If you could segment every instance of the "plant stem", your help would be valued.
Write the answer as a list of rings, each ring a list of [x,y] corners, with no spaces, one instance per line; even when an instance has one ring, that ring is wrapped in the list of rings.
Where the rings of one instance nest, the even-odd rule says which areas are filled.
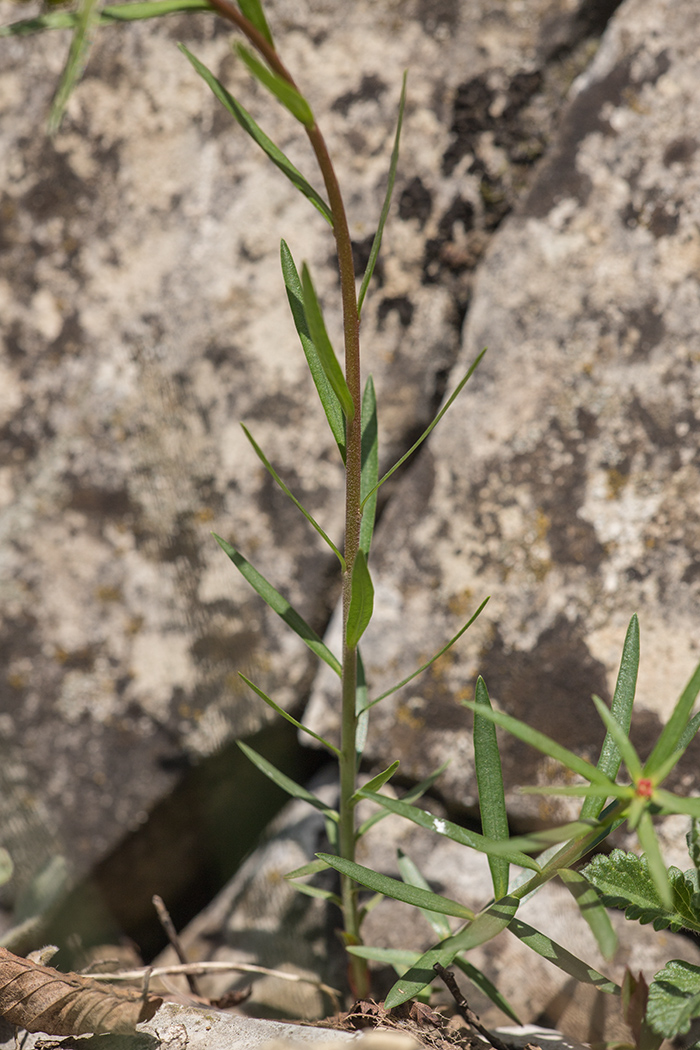
[[[351,239],[342,195],[322,133],[315,123],[306,130],[324,181],[332,215],[339,271],[343,319],[346,381],[354,407],[354,418],[346,420],[345,506],[345,568],[342,588],[343,638],[341,694],[341,738],[339,762],[339,833],[338,852],[342,858],[353,861],[355,856],[356,824],[353,797],[357,784],[356,729],[357,648],[347,646],[347,618],[350,604],[353,566],[359,549],[361,518],[361,371],[359,330],[360,326]],[[273,70],[298,91],[294,80],[280,59],[275,49],[235,6],[230,0],[211,0],[212,6],[240,29]],[[345,943],[361,944],[356,885],[348,876],[341,875],[341,892]],[[353,993],[360,999],[369,995],[368,969],[366,960],[350,956],[349,977]]]

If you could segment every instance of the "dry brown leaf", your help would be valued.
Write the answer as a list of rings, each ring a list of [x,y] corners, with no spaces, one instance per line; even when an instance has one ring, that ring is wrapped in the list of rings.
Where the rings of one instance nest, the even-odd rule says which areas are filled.
[[[162,1001],[159,997],[150,996],[145,999],[138,991],[109,987],[78,974],[72,973],[64,974],[50,967],[40,965],[19,957],[0,947],[0,1014],[9,1022],[32,1032],[41,1032],[55,1036],[110,1033],[123,1034],[134,1033],[136,1024],[152,1018]]]

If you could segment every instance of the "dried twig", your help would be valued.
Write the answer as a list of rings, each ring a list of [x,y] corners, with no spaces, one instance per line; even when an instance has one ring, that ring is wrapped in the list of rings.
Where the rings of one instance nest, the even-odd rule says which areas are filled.
[[[91,974],[91,980],[115,982],[141,980],[148,974],[149,978],[178,974],[183,975],[204,975],[209,973],[236,972],[257,974],[274,977],[287,981],[311,984],[329,996],[337,1009],[341,992],[314,978],[272,969],[252,964],[217,961],[192,963],[150,968],[142,968],[112,973]]]
[[[174,924],[162,898],[157,894],[153,896],[152,901],[157,912],[160,921],[181,964],[188,965],[188,960]],[[195,976],[189,972],[185,974],[189,988],[193,995],[199,996],[201,994],[199,990]]]
[[[439,963],[435,963],[433,968],[438,975],[442,979],[455,1001],[458,1011],[463,1018],[472,1028],[489,1041],[494,1050],[511,1050],[511,1048],[494,1034],[490,1032],[482,1025],[478,1016],[469,1006],[467,1001],[458,986],[453,973],[445,968]]]

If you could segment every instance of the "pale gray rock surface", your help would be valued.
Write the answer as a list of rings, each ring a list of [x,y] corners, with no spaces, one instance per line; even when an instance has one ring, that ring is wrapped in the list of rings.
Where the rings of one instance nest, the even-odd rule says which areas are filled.
[[[83,80],[54,141],[44,135],[44,121],[68,46],[66,33],[2,40],[2,356],[0,362],[0,528],[2,535],[2,698],[0,702],[0,832],[15,854],[18,875],[9,889],[16,899],[45,859],[58,852],[68,859],[71,880],[90,870],[172,790],[182,766],[261,726],[267,714],[235,675],[242,669],[286,708],[302,701],[314,672],[308,653],[251,592],[208,535],[212,529],[235,541],[321,631],[337,597],[332,558],[264,473],[237,425],[243,419],[298,495],[337,539],[342,525],[338,462],[321,414],[308,411],[315,399],[284,299],[278,261],[279,237],[285,235],[298,261],[308,259],[325,302],[336,286],[325,223],[241,133],[175,48],[181,39],[241,97],[267,131],[313,179],[309,152],[296,125],[257,90],[231,54],[228,27],[206,14],[100,30]],[[364,262],[380,208],[403,69],[411,70],[396,211],[363,323],[369,359],[382,402],[383,455],[388,461],[423,426],[438,402],[455,357],[473,272],[494,228],[527,185],[533,161],[545,150],[569,79],[586,66],[606,15],[616,5],[570,0],[451,2],[279,3],[266,5],[282,49],[322,121],[347,194],[359,262]],[[165,854],[170,878],[187,869],[173,855],[188,838],[177,829]],[[4,4],[5,21],[37,11]],[[331,308],[328,327],[336,338],[340,322]]]
[[[614,14],[591,67],[576,81],[558,135],[526,197],[498,231],[478,272],[455,378],[485,345],[490,348],[476,375],[410,471],[382,521],[371,567],[377,581],[375,621],[363,640],[363,656],[373,695],[378,695],[439,649],[488,594],[490,605],[448,658],[374,709],[367,754],[381,768],[400,757],[402,774],[418,780],[449,757],[451,766],[438,785],[451,804],[476,805],[469,715],[459,702],[472,697],[476,676],[482,673],[496,705],[595,760],[603,731],[590,696],[611,697],[629,617],[637,611],[641,626],[641,666],[632,739],[645,756],[699,660],[700,530],[700,269],[700,121],[694,102],[700,67],[700,10],[695,3],[629,0]],[[507,784],[551,783],[557,766],[504,734],[503,751]],[[547,800],[510,796],[511,813],[523,820],[549,821],[566,809]],[[306,718],[317,732],[332,733],[328,677],[322,675]],[[699,789],[700,743],[697,739],[668,784],[681,792]]]

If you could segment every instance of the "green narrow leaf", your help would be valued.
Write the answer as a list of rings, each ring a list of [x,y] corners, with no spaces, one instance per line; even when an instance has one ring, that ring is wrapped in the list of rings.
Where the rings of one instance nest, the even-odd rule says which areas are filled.
[[[510,923],[520,903],[515,898],[506,897],[495,902],[459,932],[446,939],[423,955],[399,981],[391,989],[385,1000],[386,1009],[390,1009],[401,1004],[414,997],[435,979],[433,967],[437,961],[444,967],[450,966],[458,952],[469,950],[493,938]]]
[[[77,9],[75,26],[68,55],[57,90],[52,101],[48,123],[49,134],[53,135],[58,131],[70,96],[83,73],[87,62],[95,31],[98,25],[102,0],[79,0]]]
[[[675,814],[685,814],[694,818],[700,818],[700,798],[696,797],[687,797],[678,796],[662,788],[657,788],[654,792],[654,803],[659,803],[661,807],[661,811],[664,815]]]
[[[337,823],[339,819],[337,811],[328,806],[320,799],[280,771],[266,759],[243,742],[237,741],[238,746],[254,765],[274,783],[291,796],[305,801],[320,811],[328,818]]]
[[[561,868],[558,875],[575,900],[582,916],[589,926],[605,959],[611,959],[614,955],[617,948],[617,937],[607,912],[595,888],[577,871],[567,868]]]
[[[302,267],[302,280],[303,304],[308,326],[324,372],[336,395],[346,418],[350,420],[354,418],[355,408],[344,376],[327,333],[320,306],[307,265],[304,263]]]
[[[411,447],[384,475],[379,481],[374,490],[364,497],[363,504],[367,501],[374,491],[381,487],[407,460],[425,440],[447,412],[478,366],[486,351],[485,348],[478,356],[445,404],[438,413],[423,433]]]
[[[288,299],[294,322],[307,362],[308,367],[315,385],[332,433],[335,439],[344,463],[346,456],[345,423],[340,403],[325,373],[317,350],[311,337],[304,309],[302,284],[288,246],[283,239],[281,245],[281,266]]]
[[[145,0],[145,2],[127,3],[105,6],[97,17],[97,24],[101,26],[124,22],[154,18],[183,11],[198,11],[215,12],[207,0]],[[22,36],[49,30],[75,28],[79,21],[78,11],[55,11],[0,27],[0,37],[11,36]]]
[[[538,954],[581,983],[591,984],[600,991],[616,995],[620,994],[620,987],[545,935],[515,917],[508,926],[509,930],[524,943]]]
[[[238,123],[294,185],[317,209],[332,227],[333,223],[331,210],[321,196],[312,187],[280,149],[269,139],[242,105],[236,101],[215,76],[182,44],[178,44],[179,48],[188,59],[197,72],[208,85],[215,96],[234,117]],[[127,8],[133,5],[122,5]]]
[[[298,721],[288,712],[282,708],[242,673],[238,672],[240,678],[269,706],[278,714],[293,725],[299,730],[311,736],[337,756],[341,756],[339,749],[309,728]]]
[[[395,180],[399,153],[399,145],[405,106],[407,73],[404,71],[399,107],[396,131],[389,169],[387,189],[381,212],[378,227],[372,245],[369,258],[358,297],[358,316],[361,312],[362,305],[374,270],[381,245],[384,227],[388,216]]]
[[[690,744],[700,728],[700,710],[689,722],[682,734],[677,746],[677,750],[683,753]]]
[[[365,385],[362,404],[361,467],[361,500],[375,488],[378,478],[378,428],[376,396],[372,377],[370,374]],[[369,558],[376,514],[377,494],[375,490],[364,506],[362,517],[360,535],[360,547]]]
[[[259,459],[281,489],[300,511],[338,558],[341,566],[341,570],[345,571],[345,561],[342,554],[309,512],[303,506],[283,481],[271,465],[245,425],[241,424],[243,430]]]
[[[655,1031],[669,1039],[688,1032],[692,1020],[700,1016],[700,966],[681,960],[673,960],[656,974],[649,988],[647,1019]]]
[[[499,1009],[513,1020],[516,1025],[523,1025],[521,1020],[511,1005],[493,984],[484,974],[465,959],[458,954],[452,962],[467,976],[469,980],[487,996]]]
[[[664,727],[658,741],[644,767],[644,776],[648,776],[654,773],[676,749],[684,733],[700,688],[700,665],[699,663],[691,678],[677,702],[670,718]]]
[[[475,915],[470,909],[460,903],[423,889],[409,885],[343,858],[319,852],[316,856],[341,873],[373,891],[378,892],[404,903],[464,919],[471,919]]]
[[[495,842],[475,832],[470,831],[444,818],[437,817],[430,813],[409,804],[404,800],[398,800],[361,788],[359,794],[420,826],[444,836],[458,843],[485,853],[493,852],[508,859],[512,863],[540,872],[539,864],[525,854],[510,846],[511,840],[504,842]]]
[[[238,5],[243,15],[254,25],[272,47],[273,45],[273,40],[260,0],[238,0]]]
[[[316,860],[304,865],[284,875],[285,879],[290,880],[305,877],[316,874],[320,872],[328,869],[328,865],[324,861]]]
[[[415,802],[423,796],[432,786],[449,765],[449,761],[446,761],[426,778],[417,784],[406,793],[402,799],[402,803],[409,804]],[[374,825],[389,816],[389,810],[382,808],[361,824],[356,833],[356,839],[360,838]]]
[[[601,719],[612,737],[632,779],[636,781],[641,776],[642,766],[637,754],[627,735],[600,697],[594,694],[592,698]]]
[[[572,772],[577,773],[587,780],[602,787],[607,786],[608,779],[590,763],[527,724],[504,713],[488,709],[481,709],[481,714],[526,743],[552,758],[560,762]],[[475,712],[476,704],[471,701],[462,701],[462,705]]]
[[[368,706],[371,707],[378,703],[404,686],[428,668],[434,663],[457,642],[466,631],[476,620],[489,601],[489,597],[486,597],[476,611],[463,627],[450,639],[446,645],[435,654],[423,665],[414,671],[404,679],[371,701]]]
[[[373,608],[374,590],[367,564],[365,552],[359,548],[353,565],[351,587],[351,595],[346,628],[346,643],[349,649],[355,649],[371,620]]]
[[[476,684],[475,695],[477,708],[474,713],[473,742],[481,821],[483,833],[489,838],[496,840],[506,840],[509,835],[501,762],[494,723],[479,716],[478,707],[492,708],[484,679],[479,675]],[[488,861],[496,900],[508,893],[509,865],[504,857],[489,856]]]
[[[339,908],[342,908],[342,901],[340,897],[329,890],[309,884],[295,882],[293,883],[295,890],[307,896],[324,900],[335,905]]]
[[[263,599],[305,643],[309,648],[340,676],[342,671],[340,663],[317,634],[294,609],[291,605],[232,545],[213,533],[215,540],[252,587]]]
[[[365,790],[376,791],[386,783],[394,774],[399,766],[399,760],[397,760],[366,783]],[[362,796],[358,790],[350,797],[350,802],[354,804],[358,802]]]
[[[640,649],[638,617],[634,614],[630,621],[623,646],[623,650],[611,707],[611,712],[625,734],[629,736],[630,726],[638,672]],[[621,756],[612,736],[608,730],[604,740],[597,765],[598,770],[611,780],[615,780],[619,771]],[[580,813],[580,819],[598,818],[605,800],[588,796],[583,803]]]
[[[400,848],[397,852],[397,861],[400,874],[405,883],[430,891],[429,885],[413,861]],[[452,932],[447,918],[441,913],[421,908],[422,913],[440,940],[450,936]],[[419,953],[415,953],[417,958]]]
[[[653,826],[652,817],[646,808],[641,816],[637,829],[638,839],[644,851],[650,873],[663,904],[667,908],[672,908],[673,899],[667,871]]]
[[[271,70],[256,58],[254,54],[241,43],[236,43],[236,50],[239,56],[244,62],[252,74],[270,93],[274,95],[295,118],[306,127],[310,128],[314,126],[314,117],[308,102],[289,82]]]

